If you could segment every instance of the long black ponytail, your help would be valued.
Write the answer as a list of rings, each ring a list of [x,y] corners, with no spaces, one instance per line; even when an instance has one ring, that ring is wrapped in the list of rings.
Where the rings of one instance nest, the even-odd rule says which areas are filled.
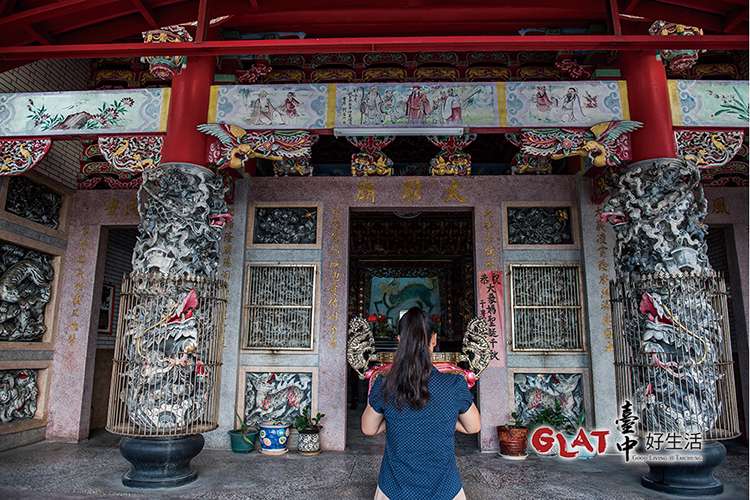
[[[420,409],[426,405],[430,397],[428,385],[430,375],[432,368],[432,362],[429,348],[430,336],[427,319],[421,309],[414,307],[406,312],[397,324],[400,336],[399,345],[394,357],[394,361],[386,377],[384,389],[384,397],[385,401],[393,400],[399,409],[408,405],[415,409]]]

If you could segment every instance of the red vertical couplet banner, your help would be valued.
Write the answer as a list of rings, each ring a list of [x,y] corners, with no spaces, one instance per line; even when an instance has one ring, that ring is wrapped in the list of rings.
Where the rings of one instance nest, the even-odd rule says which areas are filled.
[[[491,270],[480,271],[478,284],[479,292],[479,315],[487,321],[490,327],[490,341],[492,348],[492,359],[490,365],[492,366],[505,367],[506,361],[504,327],[503,271]]]

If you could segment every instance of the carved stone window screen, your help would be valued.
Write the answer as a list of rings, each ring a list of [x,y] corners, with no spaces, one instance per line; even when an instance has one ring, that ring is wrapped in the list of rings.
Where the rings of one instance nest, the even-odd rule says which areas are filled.
[[[534,250],[541,249],[570,250],[580,248],[580,236],[577,207],[574,203],[567,201],[522,201],[502,202],[502,208],[503,222],[502,227],[504,247],[517,250],[527,249]]]
[[[580,267],[574,264],[515,264],[510,266],[512,325],[512,347],[514,351],[548,352],[553,351],[585,351],[584,336]]]
[[[10,222],[59,239],[66,239],[67,235],[68,215],[71,199],[69,190],[53,181],[47,178],[31,173],[23,176],[15,176],[4,178],[0,177],[0,219],[6,220]]]
[[[248,220],[247,243],[250,247],[269,249],[281,248],[286,249],[315,249],[321,247],[322,237],[321,205],[314,203],[290,202],[268,202],[249,205]]]
[[[316,299],[316,283],[317,269],[315,264],[253,264],[247,265],[244,295],[245,299],[243,324],[245,325],[245,337],[243,341],[243,348],[249,350],[312,350]]]

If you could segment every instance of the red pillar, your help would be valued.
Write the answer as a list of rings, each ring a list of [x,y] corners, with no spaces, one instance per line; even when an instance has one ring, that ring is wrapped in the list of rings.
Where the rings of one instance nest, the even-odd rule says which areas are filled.
[[[652,51],[622,52],[620,58],[622,74],[627,83],[629,106],[631,120],[643,122],[643,127],[631,134],[632,161],[637,161],[655,158],[675,158],[676,154],[667,78],[663,64]]]
[[[206,122],[210,97],[210,88],[213,82],[215,67],[215,58],[211,56],[194,56],[189,58],[185,69],[178,75],[173,78],[167,123],[167,131],[162,152],[162,162],[184,162],[202,165],[206,164],[207,136],[197,130],[196,125]]]

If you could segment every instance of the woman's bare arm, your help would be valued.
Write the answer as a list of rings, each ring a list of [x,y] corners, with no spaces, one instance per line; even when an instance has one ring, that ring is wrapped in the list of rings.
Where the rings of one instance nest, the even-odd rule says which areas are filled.
[[[361,429],[363,433],[368,436],[375,436],[385,431],[386,427],[384,416],[373,409],[368,402],[368,404],[363,413],[361,419]]]
[[[472,404],[470,408],[464,413],[458,415],[458,419],[456,425],[456,431],[467,434],[474,434],[479,432],[481,428],[481,421],[480,414],[475,404]]]

